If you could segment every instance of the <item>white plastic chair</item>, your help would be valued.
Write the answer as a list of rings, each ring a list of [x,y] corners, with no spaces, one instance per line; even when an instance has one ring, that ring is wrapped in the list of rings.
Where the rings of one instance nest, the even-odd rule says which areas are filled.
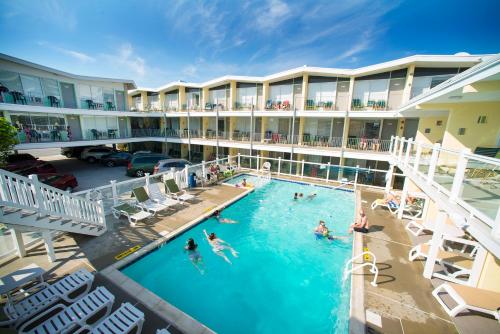
[[[160,183],[150,183],[149,188],[148,186],[148,191],[150,199],[159,204],[164,205],[168,207],[173,206],[179,204],[179,201],[175,199],[169,197],[162,193],[159,186]]]
[[[63,304],[58,304],[46,310],[22,325],[19,330],[19,333],[40,334],[52,334],[74,332],[74,327],[79,324],[84,325],[91,317],[105,309],[106,313],[103,316],[109,315],[115,298],[105,287],[97,287],[96,289],[67,307]],[[53,314],[51,317],[40,323],[42,319],[46,318],[49,314]],[[53,313],[59,310],[59,312]]]
[[[85,269],[81,269],[77,271],[40,290],[13,304],[8,303],[4,306],[3,310],[8,320],[0,322],[0,325],[9,325],[17,327],[31,316],[61,300],[69,303],[73,302],[90,291],[95,276]],[[81,293],[74,294],[81,289]]]

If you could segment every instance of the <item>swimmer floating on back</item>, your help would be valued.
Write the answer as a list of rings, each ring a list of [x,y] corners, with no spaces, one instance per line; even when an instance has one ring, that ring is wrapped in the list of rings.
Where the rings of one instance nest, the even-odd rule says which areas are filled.
[[[238,257],[238,252],[233,249],[230,245],[230,244],[221,239],[218,238],[215,234],[216,233],[211,233],[210,235],[205,231],[207,230],[203,230],[204,233],[207,239],[207,240],[212,247],[213,252],[217,255],[222,257],[224,260],[230,264],[232,264],[230,260],[229,260],[224,252],[225,249],[230,250],[231,254],[235,257]]]
[[[221,212],[220,210],[216,210],[213,214],[213,216],[219,223],[223,223],[232,224],[238,223],[237,221],[230,219],[226,218],[222,218],[221,216]]]

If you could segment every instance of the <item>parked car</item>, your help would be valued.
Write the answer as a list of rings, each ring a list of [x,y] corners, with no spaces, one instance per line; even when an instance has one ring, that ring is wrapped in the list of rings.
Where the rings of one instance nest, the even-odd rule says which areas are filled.
[[[145,175],[145,173],[153,173],[155,165],[161,160],[168,159],[169,157],[163,154],[140,154],[138,155],[133,155],[130,161],[127,166],[127,170],[126,174],[129,176],[134,176],[141,177]]]
[[[90,163],[94,163],[99,160],[104,156],[115,152],[112,148],[104,146],[101,146],[97,147],[92,147],[84,149],[82,153],[81,154],[81,159],[86,161]]]
[[[69,174],[45,173],[47,174],[38,174],[39,181],[46,184],[59,189],[71,192],[79,185],[75,176],[71,174]]]
[[[94,146],[80,146],[78,147],[69,147],[61,148],[61,155],[63,155],[67,157],[67,158],[71,158],[73,157],[80,158],[81,156],[81,154],[86,148],[90,148]]]
[[[173,168],[177,171],[182,170],[184,169],[186,165],[192,165],[192,163],[184,159],[164,159],[166,160],[161,160],[155,165],[154,169],[153,174],[169,171]]]
[[[35,157],[30,154],[12,154],[7,157],[7,166],[4,167],[5,170],[19,174],[24,175],[36,174],[41,173],[55,173],[56,171],[55,167],[51,164],[46,162]]]
[[[112,167],[122,165],[127,165],[128,163],[132,158],[132,154],[128,152],[117,152],[102,156],[101,161],[100,159],[101,164],[106,165],[104,166]]]

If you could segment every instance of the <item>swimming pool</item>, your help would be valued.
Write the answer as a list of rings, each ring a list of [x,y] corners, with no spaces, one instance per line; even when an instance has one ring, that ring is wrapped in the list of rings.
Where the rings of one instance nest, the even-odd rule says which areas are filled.
[[[199,321],[219,333],[348,333],[350,283],[341,281],[345,262],[351,257],[352,239],[329,241],[315,238],[313,230],[320,219],[325,220],[335,235],[345,235],[354,214],[354,193],[277,180],[272,180],[258,187],[255,191],[224,209],[222,216],[240,222],[236,224],[220,224],[213,218],[208,219],[173,240],[122,269],[124,274]],[[227,251],[232,266],[213,253],[203,234],[203,229],[216,233],[218,237],[230,243],[240,254],[236,259]],[[203,274],[198,270],[183,251],[187,238],[194,238],[204,262]],[[311,200],[304,198],[296,201],[292,199],[295,192],[309,193],[316,192],[318,196]],[[248,182],[258,185],[260,181],[251,176],[245,176]],[[241,182],[242,176],[229,182]]]

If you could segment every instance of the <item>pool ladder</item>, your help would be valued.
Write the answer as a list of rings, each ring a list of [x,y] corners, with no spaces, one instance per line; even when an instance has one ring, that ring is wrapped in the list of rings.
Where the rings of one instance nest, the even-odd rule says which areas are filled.
[[[347,277],[347,275],[351,273],[360,268],[367,266],[371,267],[370,270],[371,273],[375,275],[371,283],[372,286],[377,287],[377,280],[379,271],[377,266],[376,265],[376,257],[373,253],[369,251],[365,251],[350,259],[346,264],[344,270],[344,281]],[[371,259],[371,261],[358,264],[357,263],[355,267],[354,265],[354,261],[360,258],[364,258],[365,255],[369,255]],[[350,264],[350,270],[349,268],[348,270],[349,266]]]

